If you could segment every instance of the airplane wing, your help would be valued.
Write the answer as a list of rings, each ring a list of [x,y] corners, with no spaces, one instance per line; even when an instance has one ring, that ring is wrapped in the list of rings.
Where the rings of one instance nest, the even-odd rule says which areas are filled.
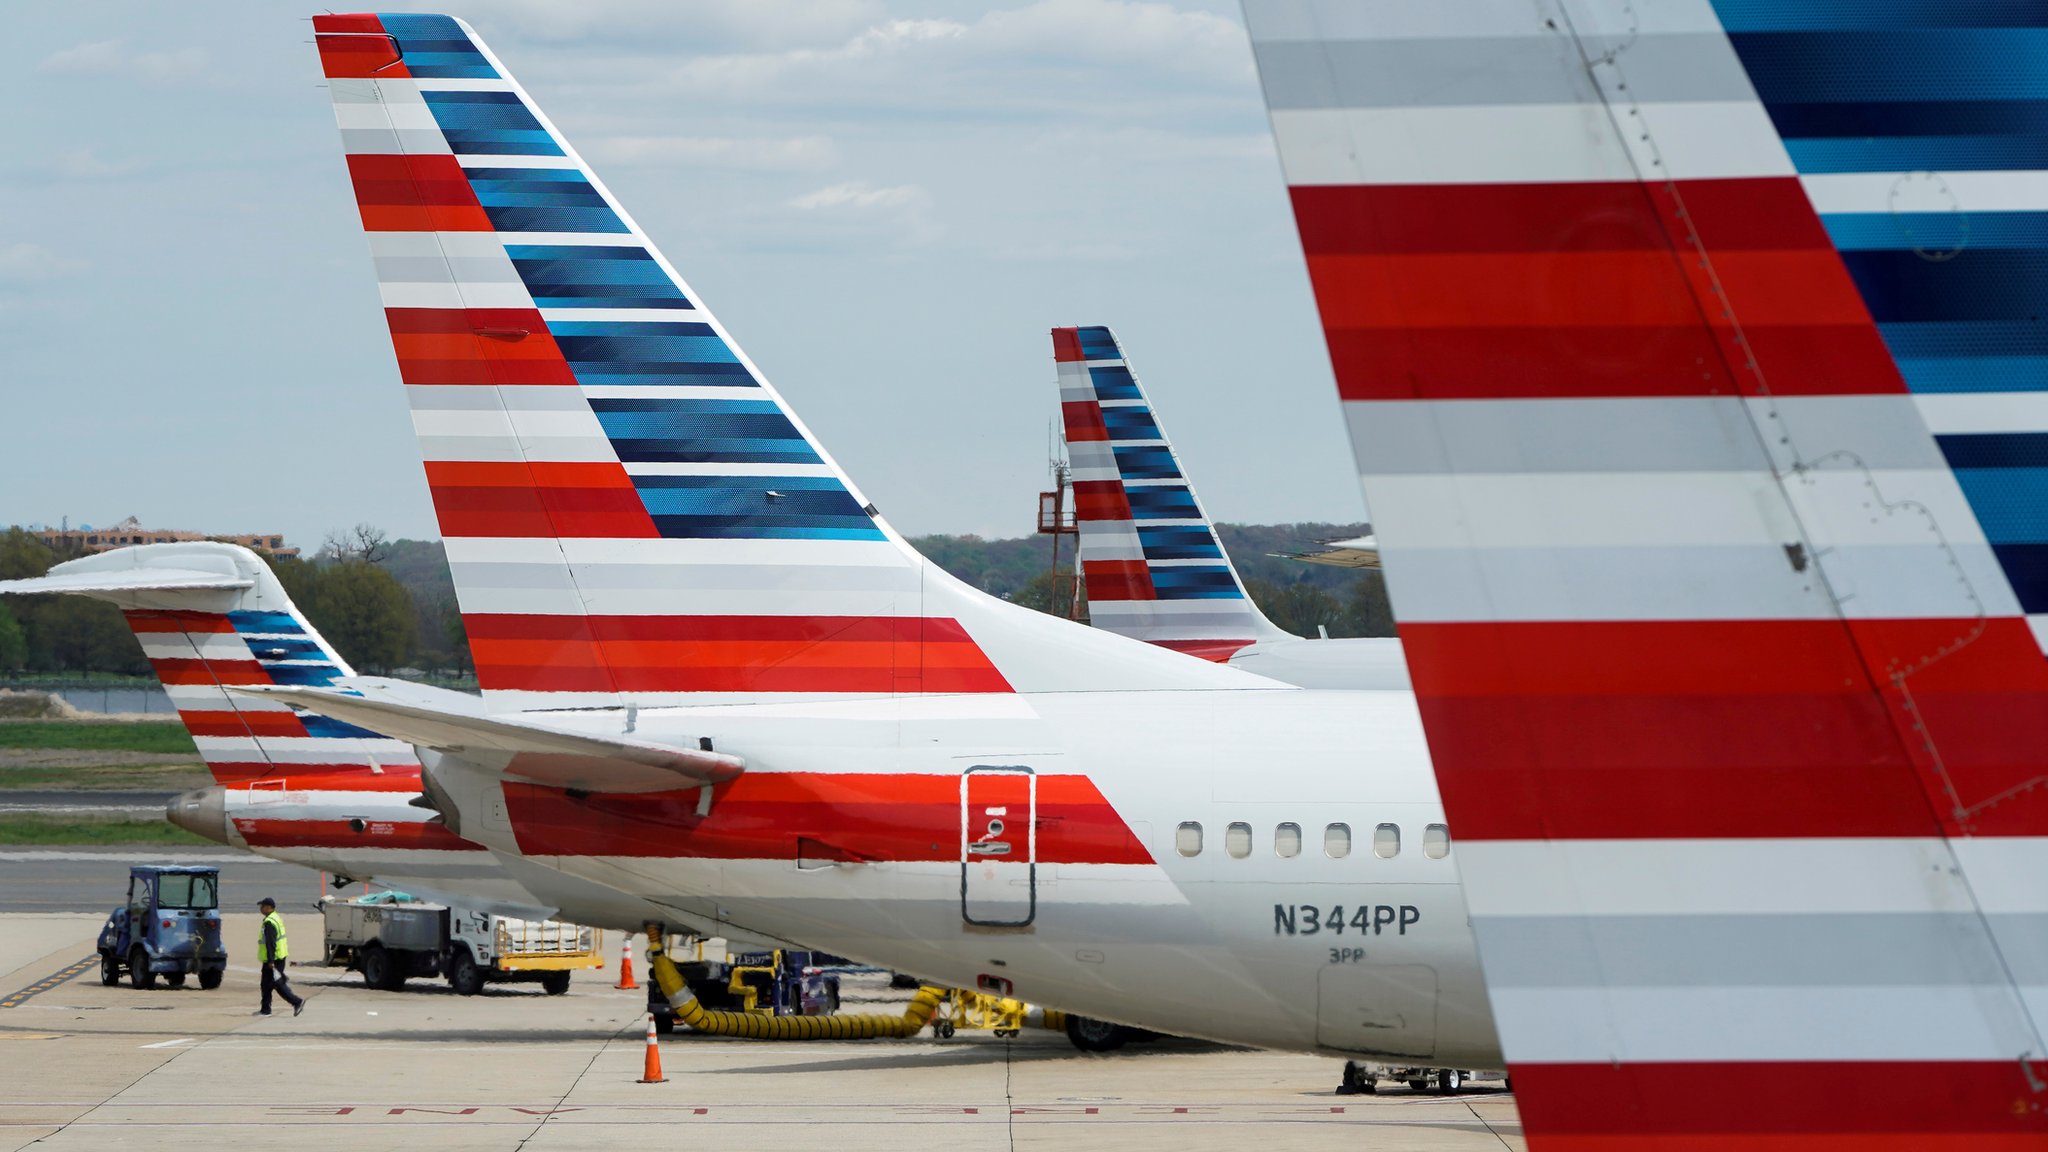
[[[375,678],[357,678],[347,683],[361,695],[322,689],[260,686],[229,689],[238,694],[272,699],[422,747],[450,754],[507,780],[595,792],[622,793],[666,791],[720,783],[742,774],[744,760],[727,754],[550,727],[527,720],[485,714],[478,698]]]
[[[1532,1149],[2041,1147],[2048,1134],[2048,934],[2048,626],[2048,410],[2041,265],[2048,208],[2037,55],[2043,7],[1594,0],[1435,4],[1245,0],[1257,64],[1467,891],[1481,961]]]

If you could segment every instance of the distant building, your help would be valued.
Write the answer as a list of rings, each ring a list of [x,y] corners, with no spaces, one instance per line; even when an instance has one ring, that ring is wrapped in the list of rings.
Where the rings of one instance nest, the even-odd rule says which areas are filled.
[[[233,543],[284,558],[296,558],[299,554],[299,548],[286,546],[280,534],[207,534],[187,531],[144,528],[132,515],[111,527],[35,528],[30,531],[45,545],[60,553],[95,553],[140,544],[212,540]]]

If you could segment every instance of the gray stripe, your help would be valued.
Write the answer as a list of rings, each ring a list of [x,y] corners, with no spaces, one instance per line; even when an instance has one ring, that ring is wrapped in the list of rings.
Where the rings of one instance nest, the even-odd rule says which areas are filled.
[[[1475,922],[1489,985],[1502,988],[1637,987],[1706,987],[2005,986],[2009,979],[1979,917],[1969,913],[1549,918],[1483,918]],[[2020,961],[2029,971],[2013,971],[2013,980],[2029,984],[2048,972],[2048,960],[2007,951],[2007,959]],[[2029,922],[2020,930],[2034,940],[2048,939],[2048,916],[2001,917]]]
[[[1254,48],[1269,105],[1273,110],[1601,103],[1601,95],[1580,55],[1566,37],[1530,37],[1352,40],[1262,43]],[[1725,37],[1712,34],[1672,34],[1635,37],[1587,37],[1586,54],[1598,60],[1611,50],[1631,97],[1640,102],[1719,102],[1751,99],[1753,89]]]
[[[403,154],[415,155],[428,154],[449,155],[450,148],[439,130],[419,129],[394,130],[385,128],[371,129],[346,128],[341,130],[344,153],[351,155],[376,154],[382,155]]]
[[[499,387],[467,385],[412,385],[407,388],[409,405],[412,411],[490,411],[504,409],[519,411],[584,411],[589,406],[580,388],[573,386],[552,386],[526,385]]]
[[[1378,401],[1349,407],[1354,450],[1366,475],[1546,473],[1766,471],[1758,432],[1740,402],[1732,398],[1683,398],[1539,399],[1488,401]],[[1911,395],[1874,396],[1798,397],[1749,402],[1764,430],[1782,425],[1799,442],[1802,427],[1829,429],[1829,440],[1799,445],[1805,451],[1846,452],[1869,468],[1881,470],[1946,469]]]

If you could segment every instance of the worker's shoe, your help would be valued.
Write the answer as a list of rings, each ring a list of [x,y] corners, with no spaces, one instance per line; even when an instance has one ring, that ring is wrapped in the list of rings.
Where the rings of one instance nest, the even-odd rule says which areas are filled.
[[[301,1014],[305,1006],[305,1002],[303,1000],[293,1006],[293,1016],[295,1017]]]
[[[252,1016],[268,1016],[272,1015],[272,1012],[265,1010],[259,1010],[252,1012]]]

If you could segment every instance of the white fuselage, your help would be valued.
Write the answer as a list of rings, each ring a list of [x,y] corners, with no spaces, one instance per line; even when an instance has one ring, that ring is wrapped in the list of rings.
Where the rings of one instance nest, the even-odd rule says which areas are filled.
[[[1401,641],[1391,637],[1312,639],[1284,635],[1278,638],[1262,639],[1232,654],[1227,665],[1303,688],[1394,691],[1409,691],[1411,682]]]
[[[744,775],[713,793],[575,793],[501,781],[453,757],[428,755],[428,773],[457,810],[461,833],[509,857],[622,891],[738,934],[782,938],[963,987],[1001,987],[1034,1002],[1155,1030],[1272,1047],[1475,1067],[1499,1065],[1498,1047],[1412,693],[1172,691],[930,697],[647,710],[633,716],[635,738],[695,747],[702,736],[748,762]],[[549,712],[547,724],[617,734],[628,720],[618,712]],[[521,875],[545,899],[545,882]]]

